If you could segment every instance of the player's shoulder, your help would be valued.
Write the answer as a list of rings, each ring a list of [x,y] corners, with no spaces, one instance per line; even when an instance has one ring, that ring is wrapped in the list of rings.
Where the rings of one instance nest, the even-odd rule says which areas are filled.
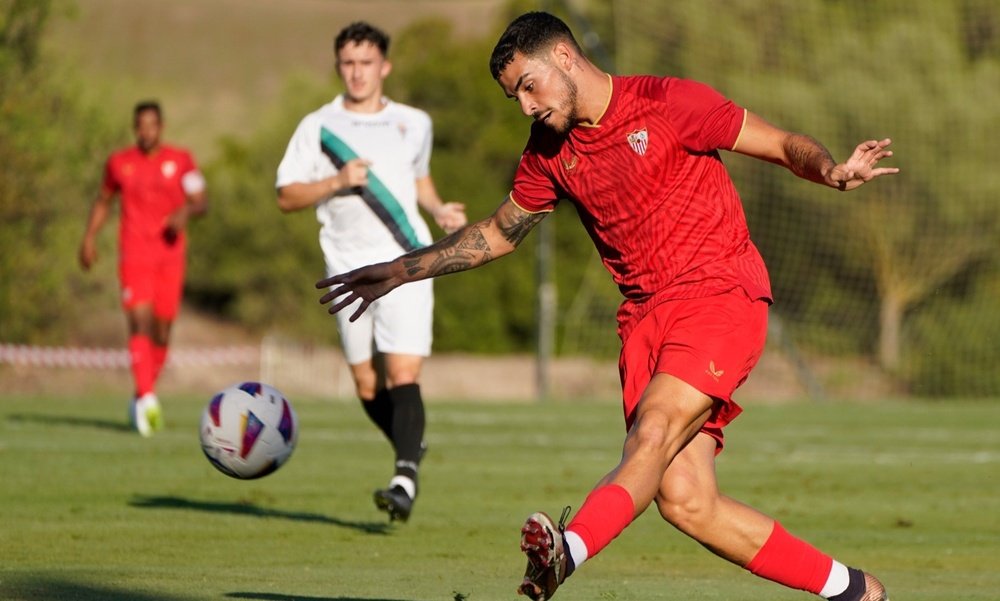
[[[116,164],[128,161],[138,157],[140,153],[138,149],[134,144],[129,146],[123,147],[112,151],[108,156],[107,162],[111,164]]]
[[[698,84],[692,80],[670,76],[648,75],[631,75],[615,77],[615,84],[621,88],[623,94],[648,98],[661,99],[673,94],[681,92],[692,84]]]
[[[416,107],[395,101],[389,101],[385,109],[397,117],[414,123],[430,125],[432,120],[429,114],[425,111]]]
[[[193,153],[188,148],[181,146],[170,144],[161,144],[161,152],[163,152],[165,156],[172,157],[178,157],[190,159],[193,159]]]

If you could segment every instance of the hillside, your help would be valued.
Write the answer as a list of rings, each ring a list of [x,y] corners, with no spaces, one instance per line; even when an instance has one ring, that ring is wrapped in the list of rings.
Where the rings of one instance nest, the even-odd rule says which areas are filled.
[[[289,77],[295,75],[324,80],[332,76],[332,38],[342,25],[354,20],[365,19],[394,34],[417,18],[436,16],[452,19],[457,32],[473,37],[485,35],[497,20],[502,0],[246,0],[77,0],[56,6],[71,6],[56,13],[47,42],[47,49],[62,59],[70,70],[81,74],[89,84],[86,93],[122,117],[123,137],[128,134],[129,111],[138,98],[158,98],[164,105],[168,126],[167,137],[194,150],[198,157],[209,158],[214,151],[214,142],[219,136],[251,129],[256,118],[272,109]]]

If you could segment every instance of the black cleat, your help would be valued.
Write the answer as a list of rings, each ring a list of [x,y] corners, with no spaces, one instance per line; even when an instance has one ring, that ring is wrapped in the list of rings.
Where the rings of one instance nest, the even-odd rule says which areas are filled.
[[[387,513],[391,522],[398,520],[403,522],[407,521],[412,509],[413,501],[402,487],[398,485],[388,489],[380,489],[375,491],[373,497],[375,503],[378,509]]]

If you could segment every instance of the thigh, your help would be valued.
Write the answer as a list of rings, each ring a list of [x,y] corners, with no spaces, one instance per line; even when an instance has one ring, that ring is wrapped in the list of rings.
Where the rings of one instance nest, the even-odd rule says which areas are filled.
[[[153,301],[155,317],[161,320],[170,321],[175,319],[179,311],[183,293],[183,285],[186,265],[184,255],[179,253],[170,253],[164,255],[157,265]]]
[[[433,310],[433,289],[431,279],[404,284],[373,303],[375,347],[382,353],[400,355],[429,356],[431,351]]]
[[[669,301],[654,308],[639,324],[624,345],[619,364],[623,390],[623,407],[627,428],[635,418],[635,410],[654,376],[661,373],[672,375],[714,400],[711,414],[701,430],[716,438],[720,450],[722,445],[722,428],[742,411],[732,398],[733,392],[744,382],[763,351],[767,325],[767,302],[751,300],[740,288],[728,293],[706,298]]]
[[[373,335],[374,321],[372,308],[364,312],[353,323],[349,319],[355,308],[349,307],[335,314],[336,321],[341,344],[347,363],[353,365],[369,362],[373,356]]]
[[[127,312],[133,310],[137,305],[152,304],[155,293],[156,265],[149,261],[124,258],[119,262],[120,299],[122,306]]]

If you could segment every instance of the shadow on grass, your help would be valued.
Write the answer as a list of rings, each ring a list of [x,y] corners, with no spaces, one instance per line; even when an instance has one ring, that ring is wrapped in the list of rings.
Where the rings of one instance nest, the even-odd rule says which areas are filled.
[[[43,577],[38,579],[20,578],[13,581],[0,582],[0,599],[20,601],[51,600],[94,601],[191,601],[191,597],[178,597],[178,596],[118,589]]]
[[[160,508],[190,510],[219,513],[227,513],[262,518],[273,518],[324,524],[353,529],[370,534],[386,534],[392,529],[387,522],[366,522],[350,521],[315,513],[286,511],[261,507],[249,502],[226,502],[200,501],[171,496],[161,496],[153,497],[139,496],[128,502],[130,506],[142,508]]]
[[[67,416],[40,414],[13,414],[8,416],[7,420],[11,422],[27,423],[27,422],[51,425],[65,425],[101,429],[122,432],[132,432],[132,428],[123,421],[113,421],[87,417]]]
[[[344,597],[340,596],[336,597],[320,597],[282,594],[276,593],[234,592],[224,595],[228,598],[257,600],[264,601],[404,601],[398,599],[378,598]]]

